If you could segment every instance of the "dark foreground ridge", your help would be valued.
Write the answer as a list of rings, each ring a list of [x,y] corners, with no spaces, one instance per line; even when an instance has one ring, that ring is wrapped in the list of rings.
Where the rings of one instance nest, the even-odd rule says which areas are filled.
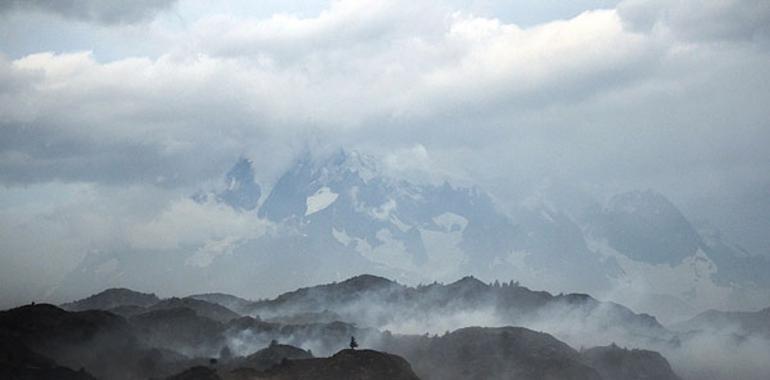
[[[583,363],[578,352],[550,335],[516,327],[490,328],[470,327],[458,330],[440,337],[419,337],[412,340],[394,339],[385,342],[386,348],[412,359],[418,373],[423,374],[425,380],[498,379],[556,379],[601,380],[602,378],[596,370]]]
[[[597,369],[604,379],[610,379],[641,380],[645,379],[668,380],[679,380],[679,377],[674,373],[669,364],[663,356],[658,353],[653,351],[634,349],[630,350],[619,347],[613,344],[609,346],[592,348],[581,352],[582,360],[587,364]]]
[[[418,380],[409,363],[404,359],[398,356],[372,350],[357,350],[345,349],[328,358],[319,358],[295,360],[286,360],[266,371],[256,376],[260,379],[283,380],[295,379],[310,380],[335,380],[340,379],[363,380]]]
[[[8,336],[0,336],[0,378],[5,379],[21,380],[26,379],[53,380],[95,380],[95,378],[83,370],[76,371],[66,367],[61,366],[49,358],[32,351],[15,338]]]

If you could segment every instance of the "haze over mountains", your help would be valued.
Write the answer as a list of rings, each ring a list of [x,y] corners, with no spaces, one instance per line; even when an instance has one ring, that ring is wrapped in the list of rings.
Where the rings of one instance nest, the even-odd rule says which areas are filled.
[[[487,284],[469,276],[451,283],[411,287],[374,275],[361,275],[338,282],[298,289],[270,299],[252,301],[225,294],[208,294],[166,299],[126,289],[111,289],[60,306],[33,304],[0,312],[0,335],[6,355],[1,369],[11,375],[34,378],[111,379],[157,378],[182,379],[513,379],[594,379],[599,380],[764,379],[770,370],[762,355],[770,345],[770,338],[764,328],[770,321],[766,310],[755,313],[708,313],[668,329],[651,316],[636,313],[619,304],[602,302],[584,294],[553,295],[514,284]],[[343,350],[354,336],[362,350]]]
[[[558,291],[580,291],[615,300],[667,320],[688,317],[708,308],[758,308],[770,303],[769,260],[744,250],[722,238],[717,230],[696,228],[665,196],[650,189],[618,194],[603,203],[578,188],[553,183],[528,197],[513,209],[502,210],[498,202],[481,188],[460,186],[449,182],[411,181],[385,173],[377,157],[354,151],[341,150],[317,157],[308,153],[298,158],[274,184],[257,184],[254,177],[260,166],[244,158],[236,162],[217,189],[195,193],[195,202],[222,204],[247,217],[264,222],[266,230],[245,236],[228,236],[199,245],[164,251],[129,248],[89,254],[52,294],[79,296],[107,287],[166,289],[172,294],[217,290],[252,297],[266,296],[265,291],[291,290],[300,278],[306,285],[337,280],[361,273],[380,274],[410,284],[449,280],[471,274],[486,281],[517,281],[532,287]]]

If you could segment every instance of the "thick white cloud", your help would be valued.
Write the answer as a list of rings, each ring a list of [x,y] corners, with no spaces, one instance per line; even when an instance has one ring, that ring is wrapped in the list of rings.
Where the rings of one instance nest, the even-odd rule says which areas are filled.
[[[18,302],[45,297],[45,293],[89,253],[108,252],[114,250],[140,250],[146,252],[155,252],[160,255],[177,250],[198,249],[201,255],[224,254],[229,245],[265,234],[271,227],[269,223],[260,219],[253,213],[240,213],[225,205],[212,202],[198,204],[183,194],[151,186],[107,187],[81,183],[50,183],[29,186],[24,188],[3,188],[0,192],[3,200],[0,204],[0,239],[3,243],[0,252],[0,307],[8,306]]]
[[[213,241],[229,241],[235,239],[248,239],[255,238],[263,234],[267,230],[269,223],[259,219],[254,214],[240,213],[225,205],[212,202],[201,204],[186,198],[171,202],[166,209],[145,223],[139,223],[129,227],[126,238],[133,248],[152,250],[176,249],[188,246],[194,246]]]
[[[98,180],[100,174],[111,180],[114,172],[93,164],[93,157],[105,161],[105,167],[132,154],[149,158],[135,163],[116,162],[131,173],[128,178],[145,182],[154,178],[180,178],[179,183],[193,182],[179,165],[181,158],[190,159],[202,149],[214,156],[241,154],[252,143],[269,137],[284,137],[314,129],[323,134],[354,133],[398,129],[405,124],[432,134],[434,121],[442,121],[448,110],[466,117],[485,112],[477,122],[481,126],[512,107],[523,109],[539,109],[555,102],[574,102],[644,75],[646,64],[654,64],[656,47],[642,35],[625,32],[615,11],[587,12],[575,18],[526,29],[437,7],[409,6],[392,2],[373,7],[349,1],[337,2],[317,17],[274,16],[265,20],[238,20],[216,16],[199,21],[191,32],[201,50],[179,49],[155,59],[127,58],[102,64],[87,52],[61,54],[42,53],[25,56],[5,65],[8,69],[3,82],[17,84],[24,75],[30,86],[8,95],[2,106],[9,111],[0,120],[7,141],[15,141],[4,148],[7,180],[20,181],[58,176],[65,179]],[[209,175],[214,171],[203,169],[200,174]],[[410,134],[399,133],[409,143]]]

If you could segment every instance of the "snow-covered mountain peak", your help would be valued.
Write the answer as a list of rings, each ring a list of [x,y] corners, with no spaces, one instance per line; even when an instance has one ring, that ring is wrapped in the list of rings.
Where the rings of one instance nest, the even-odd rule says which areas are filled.
[[[362,181],[367,182],[375,178],[382,178],[384,175],[379,161],[375,156],[355,150],[348,150],[340,148],[332,153],[325,155],[315,155],[309,152],[304,153],[294,164],[291,171],[300,172],[304,172],[308,179],[321,184],[339,180],[344,177],[353,174],[359,177]]]
[[[348,170],[357,173],[364,181],[368,181],[376,177],[382,176],[382,171],[378,161],[374,156],[360,152],[356,150],[347,151],[341,148],[337,153],[328,159],[326,167],[330,167],[339,170]]]
[[[274,221],[281,221],[292,217],[297,218],[307,217],[325,209],[342,193],[347,198],[357,196],[356,192],[365,187],[372,187],[371,181],[386,181],[380,175],[376,160],[372,157],[355,151],[349,152],[341,149],[330,155],[318,157],[306,152],[279,178],[260,210],[259,215]],[[364,197],[369,193],[365,193],[358,197]]]

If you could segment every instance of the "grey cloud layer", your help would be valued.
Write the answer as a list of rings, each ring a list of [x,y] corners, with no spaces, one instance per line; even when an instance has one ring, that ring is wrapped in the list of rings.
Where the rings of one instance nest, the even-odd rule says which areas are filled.
[[[55,14],[68,19],[105,24],[126,24],[146,21],[154,17],[157,12],[170,8],[177,0],[134,0],[130,1],[114,0],[6,0],[0,3],[0,14],[15,11],[37,11]]]
[[[99,181],[100,172],[108,179],[115,173],[88,165],[78,168],[92,154],[106,163],[131,154],[100,156],[99,151],[132,153],[150,158],[132,168],[151,175],[128,175],[143,182],[156,177],[179,177],[178,169],[151,170],[152,161],[174,165],[203,151],[211,156],[236,156],[264,138],[290,139],[311,129],[336,139],[365,142],[367,135],[389,134],[393,144],[410,146],[415,142],[433,142],[433,149],[469,144],[483,146],[501,141],[541,139],[555,146],[589,141],[565,139],[571,131],[583,131],[578,135],[592,135],[610,146],[625,140],[623,112],[606,111],[606,107],[628,108],[632,100],[658,106],[656,98],[663,95],[685,107],[693,107],[687,96],[696,95],[705,78],[720,68],[731,76],[745,69],[761,71],[752,64],[765,56],[746,46],[724,55],[708,47],[695,46],[682,55],[676,41],[654,33],[642,33],[624,28],[626,21],[615,11],[590,11],[575,18],[524,29],[492,19],[450,12],[445,7],[392,3],[337,2],[318,16],[304,19],[284,14],[258,20],[216,15],[197,22],[192,29],[198,50],[180,49],[154,60],[133,57],[103,64],[88,54],[38,54],[4,63],[3,88],[7,88],[5,125],[6,179],[23,182],[22,175],[44,181],[50,173],[35,174],[35,159],[57,160],[62,179]],[[728,91],[746,92],[744,79],[716,81]],[[682,120],[676,136],[689,136],[688,129],[701,122],[694,114],[691,120]],[[713,59],[718,68],[700,67],[691,57],[697,54]],[[205,162],[198,163],[202,175],[212,175]],[[58,160],[69,155],[82,156],[84,160]],[[582,115],[590,115],[595,121],[588,124]],[[683,87],[678,94],[671,91],[675,86]],[[662,129],[661,125],[649,125],[645,128]],[[179,183],[195,182],[193,177]]]
[[[517,175],[533,178],[567,173],[597,181],[622,180],[653,186],[661,181],[653,176],[708,172],[705,177],[735,181],[736,166],[754,176],[768,158],[760,147],[769,140],[764,100],[768,98],[767,51],[761,42],[770,9],[761,2],[707,2],[702,8],[685,1],[626,1],[616,10],[589,11],[571,19],[526,28],[457,11],[450,7],[403,2],[371,3],[340,0],[314,18],[279,14],[263,20],[216,14],[191,23],[190,30],[170,38],[169,53],[156,59],[128,58],[101,63],[90,53],[42,53],[0,62],[2,180],[8,183],[43,182],[47,180],[158,183],[168,186],[186,186],[212,177],[232,158],[246,153],[261,161],[277,153],[262,150],[271,141],[283,151],[297,148],[296,136],[319,135],[335,144],[364,144],[385,141],[392,147],[409,147],[422,142],[436,157],[467,149],[474,167],[462,168],[494,179],[499,167],[484,169],[491,156],[517,170]],[[692,18],[702,17],[713,30],[696,30]],[[713,38],[728,38],[723,44],[712,45]]]
[[[632,28],[643,30],[661,29],[672,33],[679,38],[696,41],[721,40],[758,40],[767,42],[770,37],[770,3],[760,0],[736,0],[714,1],[680,0],[676,1],[656,0],[629,0],[620,4],[619,11],[621,15]]]

